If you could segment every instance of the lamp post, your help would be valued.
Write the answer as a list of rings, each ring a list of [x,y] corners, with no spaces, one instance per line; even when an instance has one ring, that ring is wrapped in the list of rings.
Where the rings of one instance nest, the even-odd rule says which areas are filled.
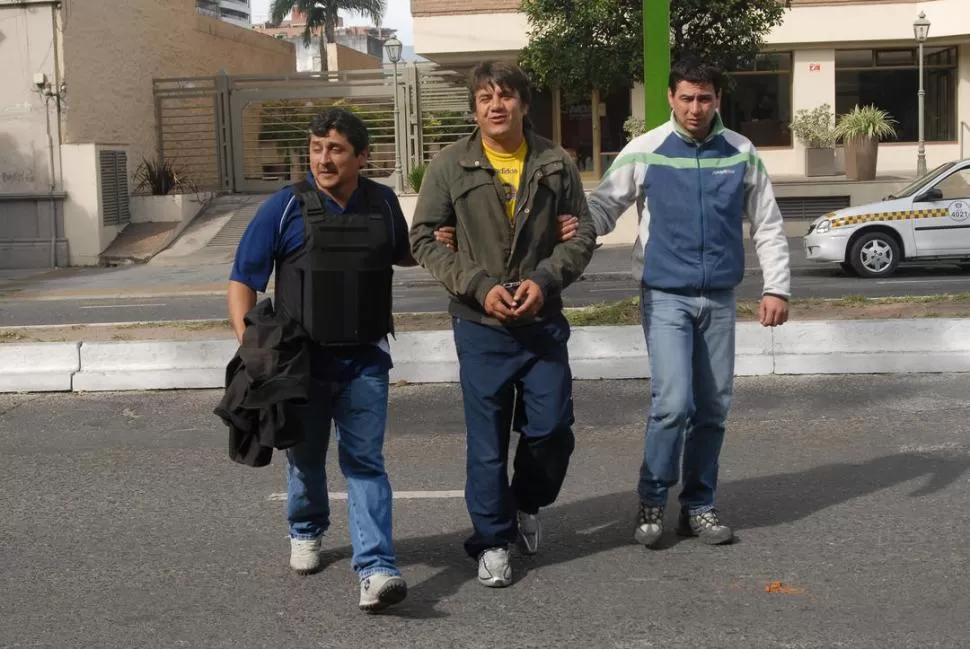
[[[392,36],[384,44],[388,59],[392,62],[394,71],[393,76],[394,122],[395,146],[395,172],[394,170],[396,190],[400,194],[403,190],[403,179],[402,174],[400,148],[401,144],[400,131],[400,122],[398,92],[398,64],[401,59],[402,44],[396,37]]]
[[[925,118],[924,59],[923,48],[929,32],[930,22],[926,19],[925,12],[921,12],[918,19],[913,23],[914,34],[918,44],[918,63],[919,77],[918,106],[919,120],[917,176],[921,177],[926,174],[927,170],[925,152],[924,124]]]

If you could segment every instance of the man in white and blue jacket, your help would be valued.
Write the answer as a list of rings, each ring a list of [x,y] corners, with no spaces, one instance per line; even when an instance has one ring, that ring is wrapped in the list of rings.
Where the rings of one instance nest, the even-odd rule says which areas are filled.
[[[747,217],[765,282],[759,315],[762,326],[777,326],[787,321],[790,290],[789,252],[781,215],[765,168],[750,140],[725,128],[718,113],[723,79],[719,70],[693,58],[674,63],[669,78],[670,121],[629,142],[588,200],[599,237],[612,231],[620,215],[635,202],[641,219],[634,254],[634,275],[641,283],[642,322],[650,361],[652,398],[638,489],[640,504],[635,540],[650,548],[661,540],[668,490],[678,483],[682,448],[683,476],[678,533],[714,545],[732,542],[734,532],[720,520],[715,505],[719,457],[733,390],[736,315],[735,288],[744,276],[743,221]]]

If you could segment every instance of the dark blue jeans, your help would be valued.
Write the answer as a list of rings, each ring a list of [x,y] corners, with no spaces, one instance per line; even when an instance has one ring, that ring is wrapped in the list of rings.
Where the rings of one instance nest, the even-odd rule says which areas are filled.
[[[458,318],[453,318],[453,330],[460,369],[467,437],[466,478],[465,497],[474,532],[465,543],[466,553],[475,558],[483,550],[513,543],[517,533],[516,510],[533,513],[555,501],[563,483],[574,446],[573,425],[572,379],[567,350],[570,328],[564,317],[560,315],[546,321],[518,327],[493,327]],[[521,416],[515,416],[521,434],[513,462],[514,474],[510,484],[508,476],[508,458],[516,388],[520,391]]]

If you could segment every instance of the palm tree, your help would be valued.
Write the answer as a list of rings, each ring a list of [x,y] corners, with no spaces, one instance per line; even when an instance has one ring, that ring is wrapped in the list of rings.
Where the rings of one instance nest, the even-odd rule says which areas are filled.
[[[273,0],[271,7],[271,22],[273,26],[278,26],[289,12],[294,9],[306,16],[306,25],[303,35],[304,46],[310,46],[313,34],[323,27],[323,36],[320,40],[320,49],[321,69],[325,71],[328,67],[325,44],[335,42],[335,32],[338,22],[338,11],[349,11],[369,17],[376,26],[380,26],[386,7],[386,0]]]

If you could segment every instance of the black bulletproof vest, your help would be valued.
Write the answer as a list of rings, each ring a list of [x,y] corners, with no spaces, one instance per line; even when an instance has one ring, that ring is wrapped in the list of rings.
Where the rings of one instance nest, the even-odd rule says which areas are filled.
[[[312,340],[326,346],[356,345],[376,342],[393,331],[392,302],[393,248],[392,226],[380,207],[383,199],[375,182],[361,178],[359,188],[362,200],[358,213],[336,214],[327,209],[317,190],[305,180],[295,184],[294,189],[302,203],[305,238],[304,244],[277,264],[276,304],[288,316],[300,322]]]

